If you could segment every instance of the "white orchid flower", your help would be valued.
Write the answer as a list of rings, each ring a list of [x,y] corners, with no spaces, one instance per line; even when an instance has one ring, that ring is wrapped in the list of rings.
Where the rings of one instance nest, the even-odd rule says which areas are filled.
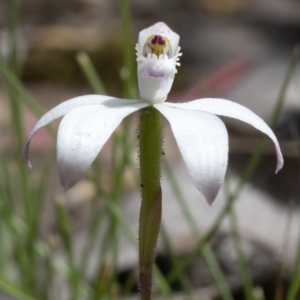
[[[108,96],[94,95],[81,96],[64,102],[52,109],[39,120],[28,137],[23,150],[23,159],[26,164],[31,167],[28,155],[28,149],[31,140],[38,130],[58,118],[64,116],[59,127],[57,141],[57,162],[61,181],[64,188],[68,189],[74,185],[81,179],[111,135],[125,117],[143,108],[151,105],[161,113],[169,122],[186,166],[197,189],[210,205],[217,195],[223,182],[228,162],[228,134],[224,124],[216,115],[234,118],[247,123],[269,136],[274,143],[277,157],[276,174],[283,166],[283,159],[279,144],[273,132],[261,118],[245,107],[233,102],[222,99],[206,98],[184,103],[171,103],[165,102],[173,82],[180,55],[179,35],[172,31],[166,24],[160,22],[140,32],[137,45],[138,81],[141,100],[132,100],[120,99]]]

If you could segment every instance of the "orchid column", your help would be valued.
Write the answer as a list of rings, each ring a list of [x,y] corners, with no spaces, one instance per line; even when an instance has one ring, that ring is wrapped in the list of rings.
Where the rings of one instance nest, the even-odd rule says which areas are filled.
[[[161,173],[162,133],[162,121],[160,112],[152,106],[149,106],[140,111],[139,142],[139,151],[141,190],[142,200],[140,214],[139,237],[139,277],[141,300],[150,300],[152,291],[152,279],[155,251],[161,220],[162,196],[160,182]],[[137,46],[138,78],[140,96],[142,100],[151,104],[156,104],[163,103],[166,99],[172,85],[176,71],[176,67],[179,54],[179,36],[168,28],[164,23],[158,23],[140,32]]]

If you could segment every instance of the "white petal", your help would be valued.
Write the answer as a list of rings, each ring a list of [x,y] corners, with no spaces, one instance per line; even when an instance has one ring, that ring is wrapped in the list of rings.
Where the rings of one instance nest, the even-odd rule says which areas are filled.
[[[223,99],[208,98],[204,98],[184,103],[165,103],[170,106],[183,109],[198,111],[198,110],[203,111],[222,116],[234,118],[247,123],[269,136],[272,140],[275,146],[276,153],[277,159],[276,174],[283,166],[284,162],[283,158],[278,141],[276,137],[270,127],[257,115],[247,108],[241,105],[231,101]]]
[[[23,161],[31,168],[31,164],[29,160],[28,153],[29,147],[31,140],[38,130],[52,122],[54,120],[65,115],[73,109],[80,106],[99,104],[112,105],[117,105],[130,103],[128,102],[133,100],[126,100],[110,97],[112,96],[94,95],[85,95],[87,96],[82,96],[71,99],[67,101],[63,102],[52,109],[40,118],[30,133],[25,143],[23,150]],[[140,102],[134,100],[133,103]]]
[[[155,105],[155,107],[166,117],[170,124],[183,158],[195,185],[199,192],[206,200],[211,205],[218,193],[223,182],[227,166],[228,156],[228,135],[224,124],[219,118],[209,113],[198,111],[191,111],[174,108],[164,105]]]
[[[166,24],[162,22],[159,22],[155,24],[141,31],[140,31],[138,39],[138,44],[141,50],[144,46],[148,38],[153,35],[160,35],[168,38],[171,44],[172,50],[172,57],[176,54],[179,41],[180,38],[178,34],[171,30]]]
[[[58,133],[57,148],[57,160],[61,182],[64,188],[68,189],[78,182],[86,171],[90,166],[103,146],[116,128],[125,117],[134,112],[148,105],[144,103],[133,104],[124,105],[117,107],[107,107],[103,105],[92,105],[76,108],[66,115],[61,122]]]

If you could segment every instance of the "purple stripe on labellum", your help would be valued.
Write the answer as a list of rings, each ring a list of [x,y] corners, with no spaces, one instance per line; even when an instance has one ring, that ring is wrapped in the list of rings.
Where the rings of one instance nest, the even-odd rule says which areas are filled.
[[[164,77],[165,75],[166,74],[162,71],[161,71],[150,69],[148,73],[149,76],[156,77]]]

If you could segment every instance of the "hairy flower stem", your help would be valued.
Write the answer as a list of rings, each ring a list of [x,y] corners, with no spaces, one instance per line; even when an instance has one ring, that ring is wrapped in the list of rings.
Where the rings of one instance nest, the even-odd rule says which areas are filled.
[[[161,210],[162,199],[160,181],[161,171],[160,173],[162,146],[162,122],[160,113],[151,106],[142,110],[140,116],[139,147],[140,154],[139,158],[140,164],[141,193],[142,199],[140,214],[139,235],[139,279],[141,300],[150,300],[152,291],[153,273],[153,267],[155,254],[155,250],[161,222]]]

